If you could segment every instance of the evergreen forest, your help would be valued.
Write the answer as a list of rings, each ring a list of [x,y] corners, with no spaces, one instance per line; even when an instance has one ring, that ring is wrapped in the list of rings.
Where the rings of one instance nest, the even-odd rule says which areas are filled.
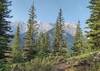
[[[21,41],[21,28],[20,23],[15,23],[17,24],[15,33],[13,35],[12,33],[13,31],[11,26],[10,25],[12,22],[9,20],[14,17],[10,15],[10,12],[13,11],[9,9],[9,5],[11,8],[12,4],[12,1],[8,0],[0,0],[0,71],[100,71],[100,0],[90,0],[88,6],[89,11],[90,9],[90,16],[85,23],[87,26],[87,27],[83,29],[87,30],[84,32],[81,27],[81,23],[79,20],[76,25],[75,34],[73,37],[73,42],[71,49],[68,45],[68,41],[69,42],[64,36],[65,30],[64,32],[65,22],[63,12],[63,11],[60,7],[57,12],[57,16],[55,22],[53,30],[53,40],[51,40],[51,36],[50,36],[49,32],[43,32],[39,31],[39,25],[37,20],[36,9],[34,5],[34,1],[33,3],[28,11],[29,12],[28,14],[29,16],[27,20],[27,31],[25,31],[23,39],[23,41]]]

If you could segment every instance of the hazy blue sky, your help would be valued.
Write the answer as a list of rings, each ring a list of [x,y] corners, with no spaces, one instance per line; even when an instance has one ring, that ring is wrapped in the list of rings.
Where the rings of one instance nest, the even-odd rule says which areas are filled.
[[[35,4],[36,11],[37,17],[37,19],[43,22],[50,22],[54,23],[56,20],[57,15],[60,7],[61,8],[62,8],[65,21],[68,22],[76,23],[79,19],[81,22],[81,26],[84,27],[84,24],[86,20],[89,16],[89,9],[87,7],[89,3],[87,2],[90,0],[34,0]],[[11,15],[13,15],[12,21],[14,22],[15,21],[22,21],[27,22],[28,16],[28,11],[32,4],[33,0],[12,0],[12,5],[11,9],[12,9]]]

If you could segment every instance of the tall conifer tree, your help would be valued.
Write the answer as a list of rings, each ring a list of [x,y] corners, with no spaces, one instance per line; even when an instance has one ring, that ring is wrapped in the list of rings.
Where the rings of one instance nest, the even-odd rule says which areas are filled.
[[[49,50],[48,51],[49,47],[49,37],[47,32],[43,33],[44,32],[40,32],[38,40],[38,44],[37,42],[38,46],[38,55],[36,56],[43,57],[48,56]]]
[[[36,29],[36,17],[35,13],[34,2],[29,12],[29,16],[28,25],[28,29],[26,33],[24,46],[25,54],[24,53],[25,59],[31,60],[34,56],[33,53],[34,55],[34,49],[35,45],[36,41],[35,43],[36,39],[35,41]],[[36,49],[36,48],[35,47],[35,49]]]
[[[100,49],[100,0],[90,0],[90,3],[89,8],[91,13],[90,17],[87,21],[88,27],[90,31],[88,33],[89,42],[90,42],[92,49]]]
[[[39,44],[40,49],[43,49],[44,50],[49,48],[49,37],[47,32],[45,33],[41,32],[40,34],[39,41],[38,46]]]
[[[4,54],[5,52],[8,48],[8,44],[10,41],[11,35],[9,34],[10,30],[11,32],[10,21],[7,21],[9,20],[7,19],[12,17],[8,14],[12,11],[7,8],[10,6],[11,6],[11,1],[5,0],[0,0],[0,59],[4,58],[5,57]]]
[[[58,15],[56,23],[55,32],[55,40],[54,44],[55,50],[59,50],[61,48],[65,47],[65,44],[63,38],[64,40],[63,35],[64,23],[64,19],[62,13],[62,9],[60,9]]]
[[[74,55],[78,55],[82,53],[84,48],[83,43],[83,36],[82,31],[80,27],[80,22],[78,22],[76,30],[76,33],[74,39],[75,37],[74,42],[74,47],[72,48],[74,53]]]
[[[17,62],[21,62],[23,60],[22,57],[21,49],[20,44],[21,43],[20,38],[20,28],[18,23],[16,34],[15,32],[15,34],[13,42],[11,49],[11,54],[12,58],[11,56],[12,60],[11,58],[12,62],[16,63]]]
[[[62,16],[62,10],[60,8],[60,11],[59,11],[56,23],[56,25],[55,30],[56,28],[55,37],[55,48],[59,49],[60,48],[62,47],[62,25],[64,24]]]
[[[49,42],[50,44],[49,38],[49,34],[47,32],[44,34],[45,46],[43,46],[47,49],[51,48],[50,47]]]

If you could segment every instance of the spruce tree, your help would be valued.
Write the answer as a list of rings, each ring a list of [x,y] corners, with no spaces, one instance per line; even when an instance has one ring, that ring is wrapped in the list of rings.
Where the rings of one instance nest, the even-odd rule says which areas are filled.
[[[57,54],[55,55],[60,56],[67,57],[67,44],[65,39],[64,38],[64,34],[63,36],[64,32],[64,21],[62,13],[62,9],[59,10],[61,11],[59,11],[56,23],[55,30],[55,35],[54,48],[54,55]]]
[[[47,31],[46,33],[40,32],[38,40],[38,55],[36,56],[43,57],[44,57],[48,55],[49,51],[48,52],[49,46],[49,39]]]
[[[63,32],[64,20],[62,14],[62,9],[59,10],[61,11],[59,11],[56,23],[55,32],[55,39],[54,46],[57,51],[59,49],[62,48],[63,38]]]
[[[83,36],[82,31],[80,27],[80,22],[78,22],[76,30],[76,33],[74,39],[74,45],[72,49],[73,49],[73,51],[74,55],[78,55],[82,53],[83,53],[84,49],[83,42]]]
[[[11,60],[13,63],[20,62],[23,60],[22,57],[21,49],[20,44],[21,43],[20,40],[20,29],[19,24],[18,24],[16,33],[15,34],[13,42],[11,48]]]
[[[42,32],[40,32],[39,35],[38,43],[40,51],[42,49],[43,51],[44,45],[44,33]]]
[[[44,42],[45,40],[44,44],[45,42],[44,46],[46,49],[46,50],[50,48],[49,42],[50,43],[49,39],[49,35],[46,31],[46,33],[44,33]]]
[[[45,33],[41,32],[40,35],[39,39],[39,43],[37,43],[41,45],[39,47],[43,49],[48,49],[49,47],[49,37],[47,32]]]
[[[89,47],[92,47],[93,51],[95,49],[97,49],[95,50],[100,49],[100,0],[90,0],[90,3],[89,8],[91,13],[90,17],[87,21],[88,26],[89,30],[89,32],[87,34],[89,41],[91,46]]]
[[[33,50],[37,48],[33,48],[37,46],[35,46],[36,44],[36,39],[35,41],[36,36],[35,38],[36,32],[36,25],[37,27],[36,22],[36,17],[35,13],[34,2],[33,4],[29,12],[30,12],[29,15],[28,25],[28,29],[26,33],[24,47],[24,52],[25,50],[24,55],[24,56],[26,60],[30,60],[34,57],[34,53],[36,52]]]
[[[5,53],[7,49],[8,51],[8,44],[10,41],[11,36],[12,37],[9,33],[11,32],[10,21],[8,19],[12,17],[8,14],[12,11],[7,8],[10,6],[11,6],[11,1],[5,0],[0,0],[0,59],[5,58],[4,52]]]

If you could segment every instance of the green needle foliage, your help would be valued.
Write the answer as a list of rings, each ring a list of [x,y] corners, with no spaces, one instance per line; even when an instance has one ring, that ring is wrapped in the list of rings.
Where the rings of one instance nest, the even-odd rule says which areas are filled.
[[[43,57],[48,56],[49,50],[49,38],[48,33],[44,32],[46,33],[39,32],[41,33],[38,35],[40,35],[38,39],[38,55],[36,56]]]
[[[41,31],[39,39],[39,43],[38,43],[40,46],[39,45],[40,49],[42,48],[43,49],[48,49],[49,47],[49,38],[48,33],[42,33]]]
[[[55,33],[55,38],[54,47],[57,49],[62,48],[63,39],[62,35],[63,37],[63,32],[64,20],[62,14],[62,9],[60,9],[58,15],[56,23],[56,25],[55,30],[56,28]]]
[[[82,53],[83,53],[84,49],[83,42],[83,36],[80,26],[80,22],[78,22],[76,30],[76,33],[74,39],[75,37],[74,41],[74,45],[72,49],[73,49],[73,53],[74,55],[78,55]]]
[[[8,14],[12,11],[7,8],[10,6],[11,6],[11,1],[5,0],[0,0],[0,59],[5,58],[4,52],[5,54],[5,52],[8,48],[8,43],[10,42],[10,38],[13,37],[8,33],[11,32],[11,27],[8,25],[10,25],[10,21],[7,20],[12,17]]]
[[[21,51],[22,53],[20,45],[21,42],[20,41],[20,28],[18,23],[16,34],[15,32],[15,35],[11,49],[11,54],[12,58],[11,56],[12,59],[10,60],[14,63],[22,62],[23,60],[22,55]]]
[[[36,39],[35,41],[36,36],[35,38],[36,32],[37,27],[36,29],[37,25],[36,26],[37,21],[36,23],[36,18],[35,11],[34,4],[33,4],[29,12],[30,12],[29,15],[28,25],[28,29],[26,33],[24,47],[24,54],[25,60],[30,60],[34,57],[35,51],[36,50],[34,50],[36,46],[35,47],[36,43]]]
[[[13,36],[9,34],[11,29],[9,25],[11,23],[7,20],[12,16],[9,16],[10,10],[7,8],[11,5],[11,1],[5,0],[0,0],[0,71],[66,71],[64,70],[72,71],[84,71],[84,69],[87,71],[100,71],[100,50],[97,49],[100,49],[100,0],[90,0],[90,4],[89,8],[91,11],[91,15],[87,22],[89,30],[88,34],[88,38],[87,38],[84,36],[80,27],[80,22],[78,22],[74,39],[73,51],[68,50],[68,48],[64,33],[65,32],[64,27],[65,27],[64,22],[63,14],[62,13],[62,9],[59,10],[58,16],[56,22],[55,27],[49,31],[44,33],[44,32],[37,33],[38,31],[38,26],[37,24],[35,11],[34,2],[29,12],[29,18],[27,24],[27,30],[25,34],[24,41],[24,46],[25,47],[21,48],[20,29],[19,25],[17,26],[17,30],[15,34],[14,39],[10,50],[9,46],[10,38]],[[50,42],[52,38],[53,36],[54,40],[53,42]],[[92,48],[94,52],[91,52],[91,48]],[[8,62],[5,63],[5,58]],[[94,50],[98,50],[99,51],[94,51]],[[54,30],[55,28],[55,31],[51,31]],[[49,33],[50,31],[50,35]],[[89,45],[88,43],[89,41]],[[72,58],[71,56],[72,54]],[[75,70],[74,69],[75,67]]]
[[[67,53],[67,45],[66,41],[65,41],[63,36],[64,30],[63,31],[64,27],[64,21],[62,13],[62,9],[60,9],[58,15],[56,23],[55,31],[55,35],[54,48],[54,55],[56,51],[57,55],[61,56],[65,55],[66,57]]]
[[[49,37],[48,33],[44,33],[44,46],[46,50],[48,50],[50,46],[49,45]]]
[[[88,36],[90,44],[93,50],[96,50],[100,49],[100,0],[90,0],[90,3],[89,8],[91,13],[90,17],[87,21],[88,27],[90,31],[88,32]]]

